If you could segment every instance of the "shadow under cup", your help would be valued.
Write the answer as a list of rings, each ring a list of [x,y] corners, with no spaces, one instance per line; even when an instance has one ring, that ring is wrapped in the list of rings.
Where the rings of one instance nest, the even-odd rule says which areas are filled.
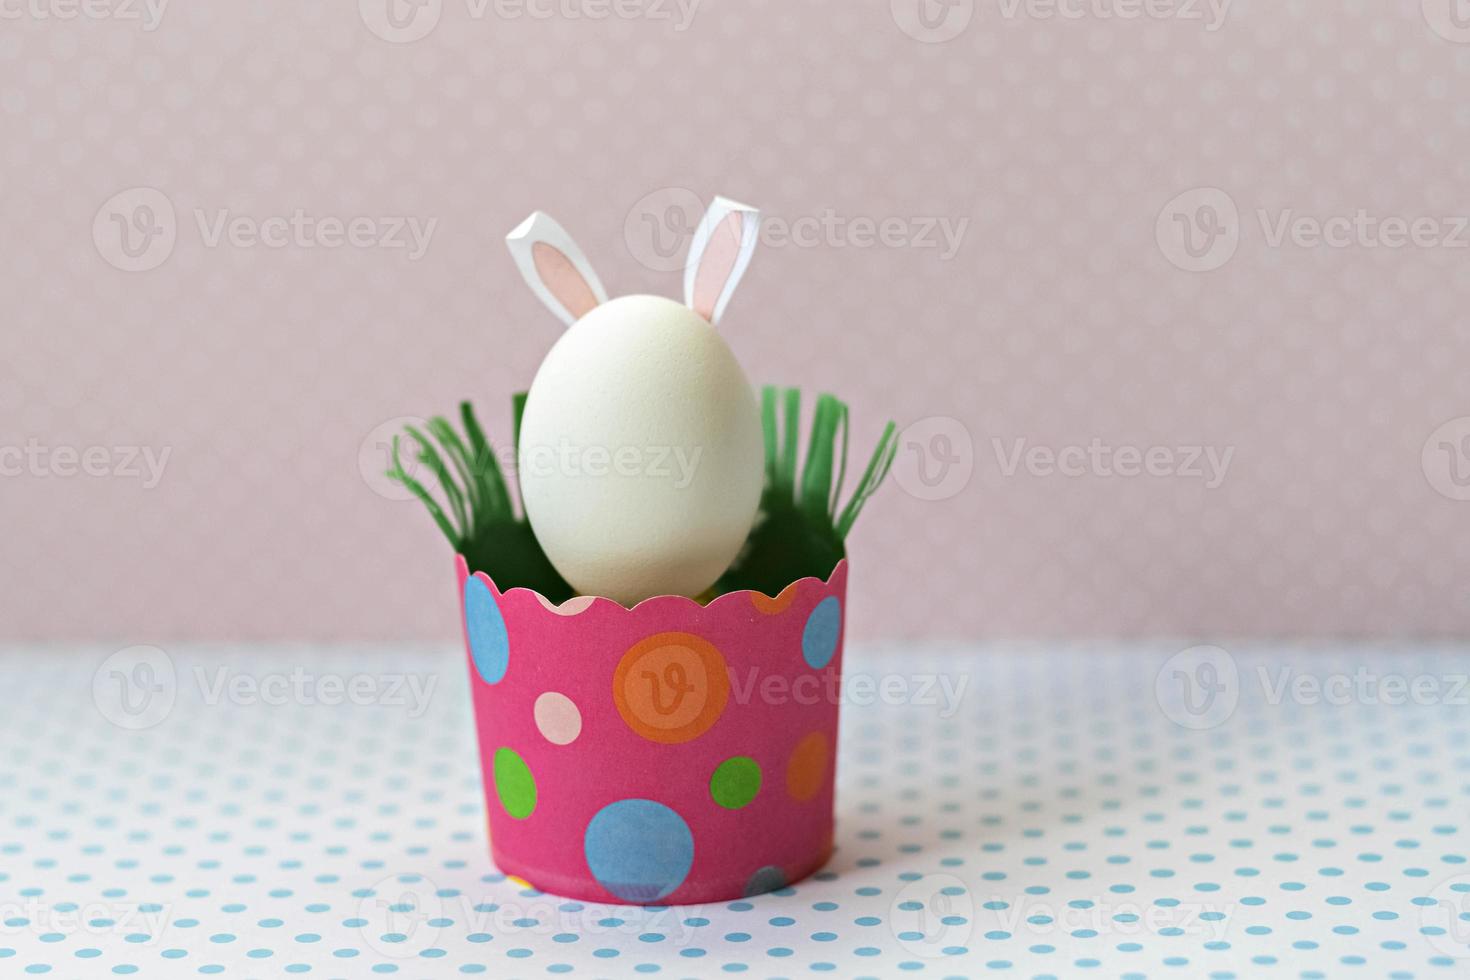
[[[806,577],[772,597],[749,591],[726,593],[705,606],[684,597],[656,597],[629,609],[605,598],[577,597],[557,606],[527,588],[500,592],[484,572],[471,574],[460,556],[458,572],[493,859],[503,872],[548,893],[588,901],[634,904],[688,904],[729,900],[781,888],[820,869],[832,852],[834,777],[847,564],[841,561],[826,581]]]

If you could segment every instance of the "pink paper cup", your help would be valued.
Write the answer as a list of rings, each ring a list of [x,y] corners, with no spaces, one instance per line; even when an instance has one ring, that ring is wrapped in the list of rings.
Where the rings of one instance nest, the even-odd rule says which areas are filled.
[[[527,588],[501,592],[484,573],[470,574],[462,556],[458,566],[473,703],[486,793],[492,857],[503,872],[548,893],[588,901],[629,904],[690,904],[734,899],[784,887],[818,870],[832,852],[834,780],[847,563],[840,562],[826,581],[802,578],[773,598],[749,591],[724,594],[706,606],[682,597],[656,597],[629,609],[604,598],[575,598],[558,607]]]

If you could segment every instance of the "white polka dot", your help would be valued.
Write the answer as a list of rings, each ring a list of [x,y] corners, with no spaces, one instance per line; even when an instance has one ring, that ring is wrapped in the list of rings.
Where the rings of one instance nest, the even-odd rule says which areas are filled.
[[[535,721],[540,732],[548,741],[558,745],[566,745],[576,740],[582,730],[582,716],[575,703],[566,695],[556,692],[545,692],[536,699],[533,710]]]
[[[567,600],[559,605],[553,603],[537,592],[537,598],[545,608],[559,615],[568,617],[577,615],[589,608],[595,600],[595,596],[578,596]]]

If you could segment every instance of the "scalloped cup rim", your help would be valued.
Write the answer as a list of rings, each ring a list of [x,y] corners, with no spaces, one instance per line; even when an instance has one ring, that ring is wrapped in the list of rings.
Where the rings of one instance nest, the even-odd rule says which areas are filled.
[[[573,596],[568,602],[591,598],[584,608],[589,609],[603,602],[625,612],[635,612],[651,604],[681,603],[698,610],[710,610],[729,600],[739,597],[760,596],[769,601],[776,601],[789,591],[810,582],[827,589],[848,564],[846,555],[838,561],[825,579],[814,575],[802,577],[787,584],[775,596],[753,589],[739,590],[723,593],[704,604],[691,597],[676,595],[664,595],[649,597],[630,607],[611,598],[602,596]],[[456,552],[455,557],[457,567],[465,579],[474,576],[483,577],[494,588],[496,596],[507,596],[520,592],[529,594],[537,599],[543,607],[553,611],[566,604],[554,604],[537,590],[520,586],[502,591],[490,575],[482,571],[470,571],[467,560],[462,553]]]

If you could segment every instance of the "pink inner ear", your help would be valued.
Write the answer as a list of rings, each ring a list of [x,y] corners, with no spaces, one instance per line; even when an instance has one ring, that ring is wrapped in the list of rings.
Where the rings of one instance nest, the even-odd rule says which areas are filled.
[[[736,265],[743,236],[744,214],[732,211],[713,231],[701,259],[695,278],[691,305],[697,314],[712,322],[714,311]]]
[[[535,242],[532,246],[532,259],[538,275],[550,293],[577,319],[598,305],[598,301],[593,291],[577,268],[563,252],[544,242]]]

